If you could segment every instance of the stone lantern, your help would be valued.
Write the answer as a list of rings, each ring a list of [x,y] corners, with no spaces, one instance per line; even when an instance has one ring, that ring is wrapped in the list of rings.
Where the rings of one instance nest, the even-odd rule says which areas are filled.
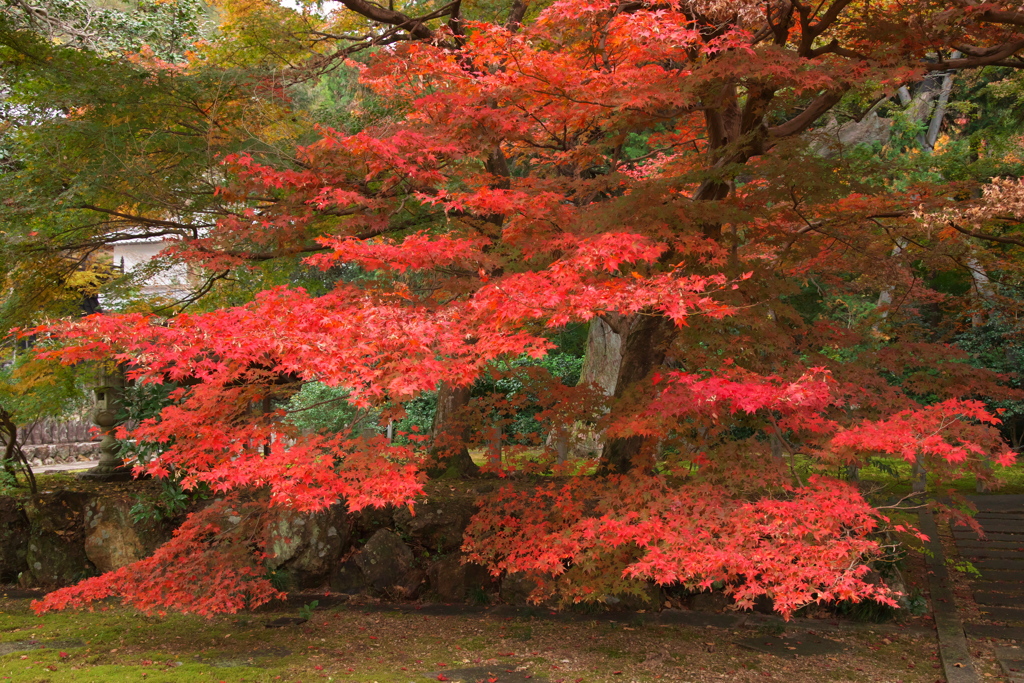
[[[119,421],[118,414],[122,407],[125,382],[123,371],[120,367],[112,367],[107,363],[98,368],[94,378],[93,390],[95,403],[93,414],[93,421],[99,428],[103,436],[100,445],[101,456],[97,466],[79,475],[80,478],[102,481],[127,481],[132,479],[132,468],[124,465],[123,460],[118,455],[119,445],[114,434]]]

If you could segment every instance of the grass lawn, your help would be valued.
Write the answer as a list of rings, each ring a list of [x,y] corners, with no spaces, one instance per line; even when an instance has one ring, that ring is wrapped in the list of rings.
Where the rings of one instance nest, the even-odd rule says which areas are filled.
[[[442,615],[347,606],[315,610],[307,623],[271,629],[265,623],[282,616],[298,616],[295,610],[238,615],[210,620],[187,616],[149,617],[121,608],[34,616],[26,600],[1,598],[0,611],[0,681],[45,683],[226,681],[273,682],[352,681],[386,683],[423,683],[427,681],[593,683],[601,681],[784,681],[791,683],[830,681],[894,681],[931,683],[940,677],[934,638],[928,631],[876,627],[822,634],[839,643],[840,652],[788,659],[743,648],[735,642],[744,638],[769,639],[780,634],[781,626],[732,630],[673,625],[644,624],[625,615],[619,623],[582,616],[573,621],[482,614]],[[792,624],[784,635],[797,638],[808,632]],[[24,650],[33,644],[47,645],[44,649]]]
[[[860,471],[861,482],[878,485],[883,495],[900,496],[910,493],[912,486],[912,467],[909,462],[893,459],[886,459],[884,470],[874,466],[863,467]],[[996,467],[994,472],[998,486],[984,493],[993,494],[1024,494],[1024,462],[1019,461],[1011,467]],[[972,474],[952,481],[935,482],[929,479],[928,486],[929,496],[942,495],[951,490],[962,495],[979,495],[976,489],[976,478]]]

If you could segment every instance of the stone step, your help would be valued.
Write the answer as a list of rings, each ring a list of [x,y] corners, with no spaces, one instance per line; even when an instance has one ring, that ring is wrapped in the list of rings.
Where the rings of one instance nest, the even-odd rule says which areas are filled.
[[[982,529],[987,533],[994,532],[1014,534],[1020,534],[1024,533],[1024,521],[1016,519],[1010,520],[984,520],[981,524]]]
[[[988,605],[1006,607],[1014,607],[1024,604],[1024,591],[1018,591],[1016,594],[991,592],[979,592],[974,593],[975,602],[984,605]]]
[[[1011,681],[1024,681],[1024,659],[999,659],[999,662],[1005,674]]]
[[[976,507],[979,511],[1024,510],[1024,494],[1000,495],[979,495],[969,496],[968,498]]]
[[[1019,582],[987,581],[977,580],[972,582],[972,588],[975,591],[1012,594],[1024,592],[1024,583]]]
[[[1020,528],[1024,527],[1024,517],[1019,517],[1015,515],[997,518],[979,519],[978,521],[982,529],[988,529],[997,530],[996,527],[1001,527]]]
[[[1020,534],[1002,533],[986,533],[983,539],[973,532],[965,529],[953,529],[954,540],[958,543],[962,541],[984,542],[989,541],[999,541],[1018,542],[1022,539]]]
[[[1017,550],[1024,553],[1024,541],[956,541],[956,548],[963,554],[972,550]]]
[[[985,519],[1009,519],[1011,518],[1024,519],[1024,511],[1020,510],[1005,510],[1003,511],[980,511],[974,515],[974,519],[980,520]]]
[[[1013,534],[1024,534],[1024,522],[1016,520],[999,521],[991,520],[985,520],[981,522],[981,526],[987,536],[992,533]],[[954,532],[970,532],[971,528],[963,526],[957,526],[952,528]]]
[[[989,638],[1006,641],[1015,641],[1024,642],[1024,626],[1006,626],[969,622],[964,625],[965,632],[971,637]]]
[[[1007,570],[1013,570],[1024,571],[1024,557],[1011,559],[1007,558],[981,558],[971,561],[973,565],[984,573],[984,569]]]
[[[978,581],[993,582],[998,582],[1017,583],[1024,582],[1024,570],[1019,570],[995,569],[990,568],[981,570],[982,575]]]
[[[1006,548],[958,548],[962,556],[970,558],[1020,558],[1024,563],[1024,551]]]
[[[1024,623],[1024,608],[1018,608],[997,606],[983,605],[979,611],[986,620],[993,621],[1010,622],[1016,624],[1020,624]]]
[[[988,548],[1024,548],[1024,540],[1016,533],[1005,533],[1001,536],[1011,537],[1008,539],[993,539],[991,533],[986,533],[985,538],[981,539],[971,533],[971,535],[965,536],[954,536],[953,540],[957,548],[964,546],[976,546]]]

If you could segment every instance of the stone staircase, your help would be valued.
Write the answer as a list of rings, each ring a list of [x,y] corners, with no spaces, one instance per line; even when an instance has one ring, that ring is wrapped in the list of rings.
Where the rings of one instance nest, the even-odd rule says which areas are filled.
[[[964,623],[964,629],[969,636],[998,640],[1003,643],[996,651],[1007,678],[1013,683],[1024,683],[1024,495],[973,496],[972,500],[978,507],[976,518],[987,536],[983,541],[968,527],[953,526],[952,532],[960,556],[970,561],[982,575],[972,581],[973,596],[981,611],[981,617]]]

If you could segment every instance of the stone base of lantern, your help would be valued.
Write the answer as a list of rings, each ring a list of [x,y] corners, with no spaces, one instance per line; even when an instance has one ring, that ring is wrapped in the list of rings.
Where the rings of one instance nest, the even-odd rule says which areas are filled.
[[[112,467],[101,465],[84,472],[78,474],[77,478],[84,480],[104,482],[126,482],[134,479],[131,467]]]

